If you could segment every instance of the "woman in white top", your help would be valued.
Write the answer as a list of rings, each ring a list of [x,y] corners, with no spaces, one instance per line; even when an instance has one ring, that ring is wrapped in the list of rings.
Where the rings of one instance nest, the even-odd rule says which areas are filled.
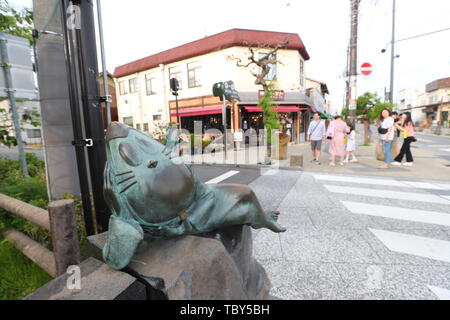
[[[382,110],[380,120],[382,121],[380,127],[381,130],[380,135],[384,151],[385,157],[385,164],[377,167],[381,169],[386,169],[390,168],[391,160],[391,148],[392,142],[394,138],[395,132],[394,124],[394,120],[391,116],[391,110],[386,108]]]

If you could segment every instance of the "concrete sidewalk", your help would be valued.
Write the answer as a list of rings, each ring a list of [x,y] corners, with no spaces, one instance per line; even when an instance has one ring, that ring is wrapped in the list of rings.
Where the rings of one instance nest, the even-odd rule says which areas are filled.
[[[450,291],[450,256],[442,247],[449,247],[450,227],[442,220],[437,219],[432,223],[414,221],[414,213],[398,218],[398,212],[408,210],[426,210],[425,219],[450,212],[450,198],[446,202],[445,197],[450,195],[450,186],[425,180],[420,183],[406,184],[403,178],[384,179],[362,176],[364,184],[348,181],[319,181],[313,173],[297,171],[270,170],[250,184],[265,210],[280,210],[279,222],[288,228],[286,233],[277,234],[265,229],[254,230],[254,255],[266,270],[272,284],[271,295],[284,299],[384,299],[433,299],[444,298]],[[403,195],[408,194],[409,200],[391,198],[387,200],[375,197],[377,189]],[[384,204],[388,210],[372,212],[365,209]],[[360,207],[363,211],[352,212],[354,206]],[[443,262],[441,257],[433,258],[434,255],[445,255]],[[399,236],[405,238],[404,242],[396,240]],[[367,195],[361,195],[359,191],[367,191]],[[380,233],[387,236],[379,237]]]

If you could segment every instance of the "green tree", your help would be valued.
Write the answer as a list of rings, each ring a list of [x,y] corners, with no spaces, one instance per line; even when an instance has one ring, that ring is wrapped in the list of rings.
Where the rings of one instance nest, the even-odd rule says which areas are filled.
[[[384,108],[393,109],[393,104],[381,102],[380,97],[375,93],[367,92],[357,98],[357,103],[356,116],[363,121],[364,127],[364,144],[369,144],[369,131],[370,125],[375,120],[380,117],[381,112]]]
[[[275,111],[275,107],[272,103],[272,98],[274,95],[275,89],[273,83],[267,83],[264,93],[263,97],[259,99],[259,105],[262,109],[264,124],[265,124],[267,140],[267,155],[269,162],[271,157],[272,143],[271,139],[272,135],[272,131],[277,129],[280,127],[279,118],[279,113]]]
[[[8,0],[0,0],[0,31],[13,35],[29,39],[31,45],[34,44],[34,40],[32,36],[33,22],[33,13],[31,9],[25,8],[19,8],[17,9],[11,6]]]
[[[266,130],[267,142],[267,153],[266,164],[270,164],[271,160],[271,151],[272,147],[271,134],[273,129],[277,129],[280,127],[279,118],[279,114],[274,109],[271,98],[274,96],[275,88],[274,83],[275,79],[271,80],[267,78],[272,68],[278,64],[282,64],[282,62],[277,59],[277,52],[288,45],[290,41],[284,41],[274,46],[264,45],[259,45],[256,49],[250,45],[246,48],[249,50],[249,55],[247,58],[247,63],[243,64],[241,58],[230,56],[226,57],[230,60],[236,61],[236,66],[246,68],[251,66],[256,67],[257,71],[250,71],[255,78],[255,84],[260,85],[263,89],[264,93],[263,97],[259,99],[259,105],[262,109],[263,117],[263,122]]]

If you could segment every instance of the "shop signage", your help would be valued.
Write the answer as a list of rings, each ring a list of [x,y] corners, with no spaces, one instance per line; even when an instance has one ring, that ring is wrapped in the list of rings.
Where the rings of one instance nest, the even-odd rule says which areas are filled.
[[[271,100],[274,101],[284,101],[285,97],[284,92],[283,90],[277,90],[275,91],[274,91],[271,97]],[[259,90],[259,99],[260,99],[264,97],[264,90]]]

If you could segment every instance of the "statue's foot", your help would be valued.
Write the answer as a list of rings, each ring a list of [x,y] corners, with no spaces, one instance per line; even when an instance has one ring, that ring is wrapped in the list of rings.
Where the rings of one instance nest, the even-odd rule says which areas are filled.
[[[278,211],[272,211],[267,213],[268,226],[266,227],[273,231],[278,233],[283,232],[285,232],[287,229],[279,224],[277,221],[279,217],[280,212]]]

